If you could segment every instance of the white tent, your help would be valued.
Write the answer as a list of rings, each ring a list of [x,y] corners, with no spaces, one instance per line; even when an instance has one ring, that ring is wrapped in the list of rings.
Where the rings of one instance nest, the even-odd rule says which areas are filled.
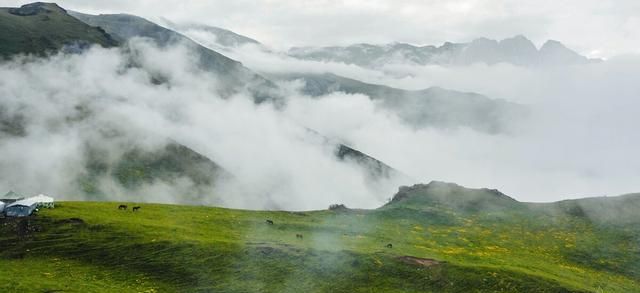
[[[34,202],[36,202],[38,207],[50,208],[54,208],[54,198],[51,197],[43,194],[39,194],[39,195],[32,197],[26,199],[26,200],[30,200]]]
[[[5,212],[6,216],[13,217],[23,217],[30,216],[37,207],[37,202],[29,198],[25,199],[19,200],[10,204],[5,207]]]
[[[1,213],[3,212],[5,207],[5,203],[1,201],[0,202],[0,213]]]

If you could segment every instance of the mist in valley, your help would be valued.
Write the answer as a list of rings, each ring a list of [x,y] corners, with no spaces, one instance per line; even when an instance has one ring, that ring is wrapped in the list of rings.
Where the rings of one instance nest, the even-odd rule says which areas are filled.
[[[218,180],[211,190],[199,190],[201,197],[190,200],[183,198],[185,189],[194,186],[187,177],[166,182],[148,182],[131,192],[114,183],[110,176],[101,176],[96,183],[105,193],[103,200],[137,200],[151,202],[206,204],[241,208],[298,209],[319,209],[337,202],[359,207],[376,207],[382,203],[402,184],[411,183],[397,177],[374,181],[354,162],[338,160],[335,155],[336,141],[330,141],[307,128],[296,120],[322,102],[298,94],[292,85],[280,86],[281,94],[286,97],[286,107],[268,102],[257,104],[248,92],[241,91],[229,97],[221,97],[216,75],[198,69],[189,48],[179,45],[160,49],[149,40],[135,39],[122,49],[106,49],[95,47],[81,54],[58,54],[44,59],[21,57],[0,65],[3,118],[19,132],[4,132],[0,147],[3,156],[0,160],[0,186],[24,193],[48,193],[67,200],[88,199],[77,184],[78,177],[88,172],[86,159],[87,145],[99,148],[106,161],[115,160],[132,147],[152,152],[162,148],[170,141],[178,142],[216,162],[229,174]],[[321,103],[333,102],[336,106],[320,107],[317,111],[330,111],[334,107],[350,107],[341,103],[340,93]],[[332,124],[343,124],[333,119]]]
[[[249,44],[229,50],[229,54],[250,68],[263,74],[310,73],[317,74],[330,73],[374,84],[379,84],[406,90],[419,90],[431,87],[439,87],[479,93],[495,99],[500,99],[526,106],[532,114],[508,121],[509,133],[487,134],[464,127],[445,129],[434,127],[423,129],[412,129],[369,100],[358,95],[352,95],[350,101],[329,109],[322,115],[305,114],[296,118],[301,123],[328,135],[348,141],[357,148],[395,167],[421,182],[440,180],[459,183],[466,186],[497,188],[521,201],[551,201],[589,196],[617,195],[638,191],[636,180],[640,174],[640,160],[631,155],[640,139],[636,129],[640,119],[636,114],[640,87],[634,77],[639,75],[640,56],[631,54],[615,56],[605,61],[587,64],[526,67],[503,63],[492,65],[478,63],[468,66],[413,65],[410,61],[384,65],[377,69],[364,68],[351,64],[322,61],[300,60],[264,45]],[[202,30],[196,33],[192,30],[184,32],[201,44],[211,46],[216,42],[215,36]],[[320,101],[313,112],[319,114],[323,105],[337,103],[329,97]],[[343,123],[337,125],[326,120],[327,115]]]
[[[58,53],[45,58],[22,56],[0,62],[0,83],[2,130],[0,145],[0,187],[28,194],[47,193],[68,200],[85,199],[200,204],[240,208],[305,210],[326,208],[329,204],[342,203],[350,207],[373,208],[383,205],[401,186],[438,180],[457,183],[465,186],[496,188],[521,201],[551,201],[589,196],[614,195],[638,191],[639,159],[631,156],[640,138],[635,129],[639,119],[635,113],[640,86],[632,78],[639,75],[640,56],[634,55],[616,56],[602,62],[577,65],[526,67],[503,63],[462,66],[418,65],[400,60],[375,69],[348,64],[297,59],[267,45],[252,43],[231,48],[217,43],[216,36],[193,27],[182,32],[200,44],[217,50],[224,47],[225,54],[275,82],[268,94],[278,98],[260,102],[250,87],[228,91],[227,78],[199,67],[198,57],[190,45],[157,46],[151,39],[135,38],[117,50],[94,47],[81,53]],[[413,92],[433,87],[476,93],[526,108],[529,114],[500,120],[501,131],[489,132],[470,125],[413,125],[383,102],[363,94],[337,91],[315,97],[304,94],[305,79],[279,79],[284,75],[327,73]],[[90,167],[114,170],[132,151],[158,153],[174,142],[213,161],[197,168],[199,173],[213,172],[215,184],[201,185],[197,176],[175,176],[165,180],[148,180],[128,190],[107,173],[95,173]],[[398,173],[376,179],[358,162],[338,158],[335,151],[341,145],[352,147],[394,168]],[[87,178],[91,179],[90,189],[100,189],[97,195],[87,194]],[[402,105],[422,112],[423,105]]]

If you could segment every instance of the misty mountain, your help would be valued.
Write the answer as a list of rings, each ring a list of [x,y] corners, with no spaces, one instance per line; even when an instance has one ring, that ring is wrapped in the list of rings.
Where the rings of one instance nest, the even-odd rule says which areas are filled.
[[[212,47],[217,50],[227,51],[236,48],[247,45],[262,45],[259,41],[243,35],[238,34],[232,31],[218,27],[203,24],[193,23],[178,23],[172,22],[166,19],[163,19],[163,24],[176,31],[188,36],[199,43],[206,38],[206,47]]]
[[[232,175],[210,159],[181,144],[174,142],[167,142],[164,146],[154,150],[149,150],[133,145],[125,145],[117,160],[108,160],[114,153],[109,149],[95,144],[87,146],[84,156],[87,171],[79,177],[77,182],[81,190],[92,198],[108,200],[110,192],[114,191],[104,182],[105,178],[111,178],[110,182],[115,183],[132,194],[139,194],[139,200],[144,200],[144,194],[148,193],[145,187],[160,184],[179,186],[175,191],[182,192],[178,200],[183,203],[198,204],[205,202],[212,203],[216,202],[220,203],[212,194],[218,180],[232,180]]]
[[[197,203],[202,195],[209,193],[219,178],[230,175],[217,164],[189,148],[176,142],[166,141],[155,150],[144,148],[141,142],[126,134],[129,130],[111,125],[100,124],[90,140],[88,137],[81,156],[86,163],[86,171],[77,178],[73,184],[77,184],[78,189],[90,195],[100,198],[116,193],[120,189],[125,189],[134,194],[141,191],[144,186],[162,182],[168,185],[176,185],[178,181],[182,181],[183,202]],[[42,55],[60,50],[71,53],[81,52],[92,45],[97,44],[107,47],[114,47],[125,40],[113,37],[101,28],[90,26],[69,15],[66,10],[53,3],[42,3],[38,2],[21,6],[20,8],[0,8],[0,53],[7,57],[17,54],[33,54]],[[6,142],[10,140],[21,140],[28,136],[34,114],[29,106],[24,103],[18,107],[2,102],[0,106],[0,137]],[[85,104],[72,105],[71,114],[60,114],[49,130],[53,134],[63,125],[70,128],[90,120],[98,110]],[[239,63],[225,58],[212,58],[204,59],[216,62],[241,71]],[[113,147],[109,150],[106,145]]]
[[[195,204],[204,202],[205,198],[216,186],[216,181],[224,179],[229,180],[233,177],[223,168],[208,158],[187,147],[176,142],[164,139],[157,135],[152,135],[152,140],[159,140],[152,149],[144,145],[149,142],[149,137],[141,136],[134,131],[109,123],[97,123],[99,119],[93,112],[100,110],[88,103],[81,106],[72,106],[68,115],[61,113],[55,117],[47,119],[50,125],[46,126],[47,135],[55,136],[76,129],[82,129],[79,134],[83,142],[76,157],[83,162],[83,169],[78,173],[70,172],[68,190],[78,192],[95,200],[106,200],[126,190],[130,199],[144,200],[149,191],[147,187],[157,185],[176,186],[176,191],[182,192],[178,202]],[[33,117],[37,110],[26,101],[17,109],[10,110],[11,104],[0,103],[0,139],[5,144],[31,140],[37,123]],[[0,165],[0,174],[11,171]],[[216,202],[215,197],[208,197],[207,202]],[[83,124],[91,125],[90,129],[84,129]],[[46,105],[49,101],[42,100],[38,102]]]
[[[307,132],[313,137],[319,140],[321,144],[335,145],[334,154],[339,161],[355,164],[360,167],[365,171],[369,180],[374,181],[397,179],[409,182],[413,180],[398,170],[375,158],[369,155],[349,146],[345,143],[325,136],[312,129],[306,128]]]
[[[148,196],[162,201],[155,190],[164,186],[179,196],[170,201],[185,203],[221,203],[213,193],[219,180],[234,180],[233,175],[218,163],[171,138],[158,133],[143,133],[121,124],[101,117],[100,105],[102,97],[71,97],[68,103],[58,104],[62,108],[44,124],[36,117],[43,106],[56,100],[45,96],[32,101],[3,101],[0,105],[0,136],[7,142],[16,143],[33,139],[35,131],[45,132],[39,135],[60,135],[66,132],[79,131],[78,138],[83,142],[78,150],[82,168],[69,173],[69,185],[63,188],[70,193],[96,199],[107,199],[125,194],[131,199],[149,200]],[[175,45],[186,46],[193,55],[200,70],[211,73],[222,80],[216,89],[222,89],[222,94],[231,94],[246,88],[256,102],[277,102],[277,96],[269,95],[276,88],[274,84],[246,68],[242,64],[212,50],[206,48],[175,32],[138,17],[120,14],[95,16],[72,12],[73,18],[63,9],[54,4],[35,3],[21,8],[19,17],[33,17],[44,16],[64,19],[73,30],[77,25],[89,33],[84,34],[66,35],[69,39],[50,49],[52,53],[74,42],[83,41],[85,45],[80,50],[64,52],[73,54],[85,52],[92,43],[91,33],[98,32],[111,42],[104,47],[120,45],[119,53],[125,56],[126,64],[118,74],[125,74],[128,69],[148,73],[151,87],[172,88],[172,77],[145,65],[144,51],[127,43],[138,37],[151,39],[159,48],[169,48]],[[320,144],[329,144],[335,147],[335,158],[346,164],[359,166],[372,182],[390,179],[400,173],[380,161],[341,143],[324,140]],[[4,32],[12,36],[30,28],[22,26],[24,22],[8,17],[12,24]],[[41,22],[29,23],[52,37],[57,34],[48,31],[46,18],[42,17]],[[62,23],[54,28],[58,31],[74,31]],[[1,43],[7,45],[19,42],[7,37]]]
[[[186,46],[191,49],[197,58],[198,65],[202,69],[216,73],[221,85],[225,85],[221,89],[223,95],[230,95],[242,89],[246,89],[250,91],[257,102],[277,99],[273,91],[275,86],[268,80],[246,68],[239,62],[229,58],[215,51],[200,45],[179,33],[156,24],[138,16],[123,14],[110,14],[92,15],[69,11],[70,15],[92,26],[100,27],[122,43],[136,37],[143,37],[152,39],[160,46],[165,47],[178,44]]]
[[[417,128],[432,127],[453,128],[463,126],[485,132],[494,133],[507,132],[512,122],[527,116],[528,111],[525,106],[519,105],[501,100],[495,100],[478,94],[459,92],[436,87],[418,91],[407,91],[379,85],[369,84],[352,79],[341,77],[330,73],[324,74],[313,74],[291,73],[289,74],[267,74],[271,80],[283,79],[287,80],[302,79],[305,83],[301,93],[313,96],[320,96],[335,92],[344,92],[350,94],[364,94],[377,101],[384,101],[381,106],[390,108],[397,113],[404,121]],[[239,46],[250,44],[261,45],[258,41],[227,30],[200,24],[176,24],[165,20],[169,26],[191,37],[199,37],[199,42],[210,47],[231,50]],[[499,42],[504,54],[514,62],[524,62],[537,56],[538,51],[530,41],[521,36]],[[343,55],[345,63],[365,64],[361,62],[371,62],[372,56],[365,54]],[[545,44],[540,52],[552,58],[552,52],[563,51],[557,48],[549,51],[549,45]],[[394,44],[406,49],[416,48],[405,44]],[[571,59],[570,54],[566,53],[557,58]],[[207,32],[206,36],[199,35],[203,32]],[[476,51],[482,51],[479,47]],[[414,50],[417,54],[420,50]]]
[[[416,46],[404,43],[396,43],[383,45],[363,44],[356,44],[348,46],[316,47],[294,47],[289,50],[289,55],[300,59],[329,62],[337,62],[357,65],[370,68],[375,68],[390,64],[441,65],[451,66],[470,65],[476,63],[494,64],[501,63],[507,63],[519,66],[535,66],[548,65],[557,66],[586,64],[597,61],[589,59],[569,49],[557,41],[549,40],[539,49],[529,40],[523,36],[519,35],[514,37],[498,41],[485,38],[476,39],[468,43],[455,43],[447,42],[440,46]]]
[[[136,16],[123,14],[103,15],[91,15],[74,12],[69,13],[75,17],[91,25],[102,27],[108,32],[116,37],[119,41],[124,42],[135,37],[147,37],[156,41],[161,45],[168,46],[179,42],[186,43],[195,48],[200,56],[206,60],[201,63],[203,69],[211,69],[221,75],[227,75],[237,69],[240,63],[232,60],[214,51],[199,45],[183,35]],[[372,180],[386,180],[400,175],[399,171],[395,170],[384,163],[344,144],[336,143],[336,156],[339,160],[357,164],[369,175]],[[215,35],[216,41],[225,46],[231,47],[246,44],[259,44],[257,41],[234,33],[230,31],[210,26],[185,24],[176,26],[186,30],[193,29],[204,30]],[[244,72],[240,78],[234,78],[234,82],[246,81],[246,75],[251,75],[246,67],[241,67],[240,71]],[[260,100],[275,100],[269,96],[265,96]],[[207,62],[212,59],[219,60],[219,62]],[[216,66],[220,62],[224,66]]]
[[[115,47],[119,43],[102,29],[90,26],[67,14],[66,10],[53,3],[36,2],[24,5],[18,8],[0,8],[0,57],[8,57],[15,54],[33,54],[42,55],[48,52],[54,52],[63,48],[70,50],[77,50],[95,44],[99,44],[105,47]]]
[[[364,153],[343,144],[337,144],[336,153],[337,158],[343,161],[350,161],[362,167],[366,171],[370,179],[374,181],[386,179],[393,179],[401,176],[404,179],[409,179],[399,171],[376,159]]]
[[[298,74],[274,75],[273,78],[280,78],[288,80],[303,80],[304,84],[301,90],[304,94],[317,97],[334,92],[343,92],[349,94],[362,94],[379,103],[381,108],[390,110],[406,123],[417,129],[430,127],[449,128],[468,127],[475,130],[490,133],[502,133],[509,132],[513,123],[526,118],[528,111],[525,106],[501,100],[491,99],[485,96],[473,93],[466,93],[434,87],[422,90],[413,91],[398,89],[381,85],[370,84],[332,74]]]

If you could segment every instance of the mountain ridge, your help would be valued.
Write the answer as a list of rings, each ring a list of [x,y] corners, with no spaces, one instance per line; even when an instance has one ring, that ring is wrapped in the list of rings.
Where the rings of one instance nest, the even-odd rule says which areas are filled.
[[[539,49],[528,39],[521,34],[516,36],[498,41],[486,38],[478,38],[466,43],[458,43],[446,42],[440,46],[429,45],[421,46],[412,45],[407,43],[394,43],[379,45],[363,43],[346,46],[312,47],[293,47],[287,52],[291,56],[306,60],[339,62],[373,68],[396,63],[409,63],[417,65],[441,65],[452,66],[471,65],[477,63],[485,63],[491,65],[499,63],[508,63],[519,66],[532,66],[551,65],[556,66],[585,64],[602,61],[598,59],[589,59],[569,49],[557,41],[549,40]]]
[[[201,69],[214,72],[225,86],[220,93],[224,96],[229,96],[245,88],[251,93],[256,103],[260,103],[270,100],[278,99],[275,94],[275,85],[269,80],[245,67],[241,62],[231,59],[220,53],[200,45],[183,35],[141,17],[129,14],[109,14],[91,15],[73,11],[69,11],[70,15],[79,20],[92,26],[100,27],[113,36],[124,42],[136,37],[145,37],[151,39],[162,47],[179,44],[185,45],[191,49],[197,57],[197,62]]]
[[[357,43],[352,45],[315,47],[316,46],[291,47],[285,53],[289,56],[297,59],[352,64],[370,68],[376,68],[387,64],[400,63],[407,63],[419,65],[431,65],[462,66],[477,63],[485,63],[491,65],[499,63],[507,63],[519,66],[560,66],[595,63],[604,61],[602,59],[585,57],[568,48],[559,41],[548,40],[539,48],[521,33],[512,37],[499,40],[480,37],[465,43],[457,43],[446,41],[441,46],[431,45],[417,45],[400,42],[394,42],[385,44]],[[207,41],[208,44],[215,44],[216,49],[225,50],[233,50],[241,46],[250,44],[260,46],[264,51],[272,52],[265,45],[253,38],[219,27],[195,23],[175,23],[165,19],[169,26],[188,35],[190,30],[210,33],[215,37],[216,41]]]
[[[329,73],[320,74],[306,73],[290,73],[286,74],[272,74],[268,76],[274,80],[300,80],[305,81],[300,92],[313,97],[317,97],[329,94],[333,92],[343,92],[347,94],[363,94],[373,101],[379,101],[383,107],[396,114],[401,120],[414,128],[419,129],[430,127],[452,128],[465,127],[492,134],[509,133],[514,121],[520,121],[528,116],[529,111],[526,106],[497,99],[492,99],[476,93],[460,92],[436,87],[432,87],[421,90],[404,90],[382,85],[371,84]]]

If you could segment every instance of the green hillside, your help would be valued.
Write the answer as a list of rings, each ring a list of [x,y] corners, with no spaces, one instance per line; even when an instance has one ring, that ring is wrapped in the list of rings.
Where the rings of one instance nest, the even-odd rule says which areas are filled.
[[[117,42],[102,29],[90,26],[67,14],[65,10],[55,4],[36,2],[16,8],[0,8],[0,57],[7,57],[11,55],[22,53],[42,54],[59,50],[65,46],[74,47],[79,47],[97,44],[107,47],[117,46]]]
[[[640,292],[640,262],[637,242],[640,237],[639,216],[627,214],[625,221],[610,221],[606,218],[590,217],[591,208],[618,209],[639,204],[640,195],[545,204],[520,203],[494,190],[465,188],[452,184],[434,182],[429,184],[403,188],[390,203],[376,210],[352,210],[340,207],[332,210],[301,212],[232,210],[223,208],[145,204],[137,212],[118,210],[119,203],[65,202],[32,218],[16,220],[0,219],[0,291],[7,292],[362,292]],[[582,215],[569,206],[583,207]]]
[[[234,177],[223,168],[210,159],[185,146],[175,142],[168,142],[157,150],[148,150],[138,147],[128,147],[123,153],[111,154],[108,149],[101,149],[95,146],[86,147],[85,156],[85,171],[76,179],[81,194],[93,200],[109,200],[111,189],[105,189],[104,182],[108,182],[106,188],[115,186],[130,193],[128,199],[143,201],[150,195],[143,188],[158,183],[176,186],[182,184],[180,196],[175,199],[177,203],[186,204],[194,204],[206,202],[217,202],[221,200],[212,192],[219,180],[225,179],[230,180]]]

